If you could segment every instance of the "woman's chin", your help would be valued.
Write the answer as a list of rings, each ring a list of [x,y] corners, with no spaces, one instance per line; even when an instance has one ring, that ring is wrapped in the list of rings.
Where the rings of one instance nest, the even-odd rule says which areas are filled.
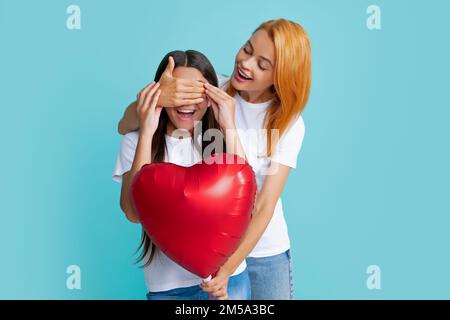
[[[182,132],[187,132],[192,131],[193,128],[194,127],[188,124],[182,124],[184,125],[179,125],[177,126],[177,130],[181,131]]]
[[[189,132],[192,132],[193,130],[193,122],[191,123],[186,123],[191,121],[184,121],[184,123],[175,123],[175,127],[178,132],[183,135]]]
[[[248,90],[248,83],[243,82],[239,82],[233,75],[231,78],[231,85],[238,91],[244,91]]]

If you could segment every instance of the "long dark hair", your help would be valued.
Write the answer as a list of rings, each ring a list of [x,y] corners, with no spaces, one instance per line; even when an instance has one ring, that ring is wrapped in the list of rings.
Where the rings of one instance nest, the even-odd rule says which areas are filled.
[[[218,86],[218,81],[216,73],[212,65],[205,55],[197,51],[193,50],[181,51],[177,50],[168,53],[162,60],[156,72],[154,79],[156,82],[159,81],[168,64],[169,56],[173,57],[175,63],[175,67],[189,67],[197,69],[211,85]],[[158,126],[153,136],[152,145],[152,163],[163,162],[167,149],[165,137],[169,118],[164,108],[161,113]],[[150,250],[150,256],[144,263],[143,267],[150,265],[155,253],[156,246],[143,228],[141,242],[137,250],[143,249],[136,262],[137,263],[144,260]],[[197,130],[198,134],[205,136],[205,132],[209,129],[221,129],[215,118],[211,107],[209,107],[199,124],[202,130]],[[211,142],[206,139],[202,139],[201,145],[198,144],[198,135],[192,139],[195,148],[203,155],[203,151]],[[225,144],[222,140],[222,150],[225,150]]]

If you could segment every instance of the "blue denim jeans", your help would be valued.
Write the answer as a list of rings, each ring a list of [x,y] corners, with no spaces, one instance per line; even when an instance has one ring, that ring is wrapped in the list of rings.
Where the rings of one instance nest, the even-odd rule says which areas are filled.
[[[287,252],[273,256],[257,258],[251,257],[246,257],[247,268],[250,278],[252,300],[294,300],[294,294],[292,270],[292,262],[290,250],[285,251]]]
[[[148,300],[209,300],[209,293],[203,291],[199,285],[194,286],[183,288],[178,288],[166,291],[158,292],[150,292],[146,295]],[[251,296],[250,281],[249,275],[247,269],[241,273],[237,275],[233,276],[229,278],[228,287],[228,300],[250,300]],[[215,301],[215,296],[211,298]]]

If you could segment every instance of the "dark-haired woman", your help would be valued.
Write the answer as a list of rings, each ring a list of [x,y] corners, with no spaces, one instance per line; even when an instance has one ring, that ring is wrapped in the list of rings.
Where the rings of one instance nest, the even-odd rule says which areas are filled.
[[[168,162],[187,167],[200,161],[207,144],[202,136],[206,130],[233,130],[235,115],[217,105],[212,105],[210,100],[205,97],[200,101],[194,101],[187,105],[171,108],[156,106],[160,96],[159,81],[165,70],[169,70],[175,77],[189,81],[196,81],[217,86],[218,82],[216,74],[211,64],[204,55],[195,50],[169,52],[164,58],[157,71],[153,82],[139,93],[136,103],[136,107],[140,130],[127,133],[123,139],[113,175],[114,180],[122,183],[120,205],[129,220],[139,224],[139,218],[132,205],[130,194],[130,186],[134,176],[144,164],[159,162]],[[202,279],[178,265],[168,257],[153,244],[147,234],[143,231],[141,260],[144,260],[144,270],[149,300],[179,299],[184,300],[206,300],[210,295],[200,287]],[[231,276],[227,288],[215,292],[214,296],[220,300],[228,299],[245,300],[250,298],[250,283],[244,260]],[[221,142],[227,152],[243,155],[242,146],[237,144],[235,139],[227,139]],[[199,130],[194,130],[194,124],[202,126]]]

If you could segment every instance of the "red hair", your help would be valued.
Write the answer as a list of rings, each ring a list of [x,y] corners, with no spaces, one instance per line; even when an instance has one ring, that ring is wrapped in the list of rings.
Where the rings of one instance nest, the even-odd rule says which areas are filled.
[[[274,44],[275,48],[274,85],[275,96],[273,102],[268,108],[265,120],[265,128],[267,131],[267,156],[271,156],[276,144],[272,144],[271,133],[271,129],[278,129],[280,138],[293,120],[300,115],[306,106],[309,97],[312,78],[311,52],[310,43],[308,36],[304,29],[297,23],[284,19],[270,20],[261,24],[254,32],[261,30],[265,30]],[[226,92],[232,96],[235,96],[237,90],[230,83]]]

